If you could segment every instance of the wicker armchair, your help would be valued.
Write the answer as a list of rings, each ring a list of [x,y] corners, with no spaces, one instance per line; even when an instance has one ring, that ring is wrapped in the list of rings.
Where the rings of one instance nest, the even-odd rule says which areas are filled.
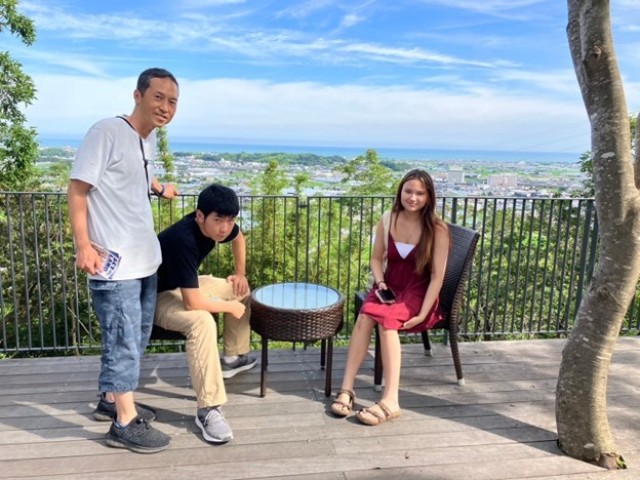
[[[458,346],[458,316],[464,293],[466,281],[468,276],[479,237],[479,233],[471,229],[457,225],[448,223],[451,240],[451,246],[448,258],[444,282],[440,294],[440,305],[445,317],[444,321],[434,327],[434,329],[445,329],[448,334],[458,385],[464,385],[464,380]],[[382,380],[382,357],[380,351],[380,342],[377,327],[375,333],[375,355],[374,388],[380,391]],[[366,292],[357,292],[355,298],[355,306],[356,318],[366,296]],[[422,336],[426,356],[432,356],[428,332],[424,331]]]
[[[178,331],[170,330],[164,328],[154,323],[151,334],[150,340],[167,340],[171,341],[186,340],[186,337],[182,333]],[[220,337],[219,324],[219,314],[212,314],[212,318],[216,323],[217,328],[218,326],[218,337]]]
[[[150,340],[185,340],[186,337],[179,332],[178,331],[168,330],[155,324],[154,323],[151,335]]]

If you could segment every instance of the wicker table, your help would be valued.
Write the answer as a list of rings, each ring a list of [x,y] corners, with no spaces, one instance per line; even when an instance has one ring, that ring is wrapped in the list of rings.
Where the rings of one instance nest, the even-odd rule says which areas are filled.
[[[295,282],[269,285],[254,290],[251,295],[251,315],[250,320],[252,329],[262,336],[262,358],[260,396],[266,396],[266,372],[268,365],[268,340],[289,341],[321,341],[321,368],[324,368],[326,362],[325,395],[330,397],[331,389],[333,338],[342,326],[344,298],[336,289],[316,284]]]

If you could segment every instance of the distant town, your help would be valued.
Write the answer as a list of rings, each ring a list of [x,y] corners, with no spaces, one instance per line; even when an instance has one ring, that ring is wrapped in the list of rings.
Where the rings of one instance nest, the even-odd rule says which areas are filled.
[[[584,189],[586,175],[580,171],[577,157],[575,163],[559,162],[493,162],[485,160],[472,161],[466,160],[401,160],[385,159],[381,162],[393,171],[399,179],[405,171],[417,167],[427,169],[434,179],[438,196],[454,196],[545,197],[574,195]],[[272,159],[287,161],[281,167],[282,174],[291,180],[290,185],[294,184],[293,179],[296,175],[306,173],[310,179],[303,190],[304,195],[344,195],[348,186],[344,183],[342,174],[335,168],[350,159],[336,156],[322,156],[310,154],[285,154],[263,153],[242,154],[173,152],[175,182],[182,193],[197,193],[204,184],[218,182],[233,186],[241,194],[252,194],[252,182],[264,171],[268,161]],[[75,152],[73,148],[43,148],[38,163],[45,181],[54,164],[71,163]],[[154,169],[159,177],[164,173],[157,161]],[[282,193],[293,194],[293,186]]]

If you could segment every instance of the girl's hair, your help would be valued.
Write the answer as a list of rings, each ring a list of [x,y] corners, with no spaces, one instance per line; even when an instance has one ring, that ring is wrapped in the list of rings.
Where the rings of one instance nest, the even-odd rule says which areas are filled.
[[[401,181],[398,187],[392,210],[396,214],[395,221],[397,222],[398,215],[404,208],[401,202],[402,191],[405,184],[411,180],[419,180],[425,188],[427,196],[426,204],[422,211],[421,220],[422,235],[417,246],[417,251],[416,272],[421,275],[425,273],[430,272],[432,261],[436,225],[442,225],[443,221],[439,218],[436,212],[436,196],[434,184],[430,175],[425,171],[421,169],[413,169],[406,174]]]

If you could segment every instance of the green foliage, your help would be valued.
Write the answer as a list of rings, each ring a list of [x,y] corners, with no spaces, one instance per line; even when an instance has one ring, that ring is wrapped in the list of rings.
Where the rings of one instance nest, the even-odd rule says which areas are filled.
[[[590,149],[581,154],[578,163],[580,166],[580,172],[588,174],[582,190],[576,192],[572,192],[572,196],[580,196],[588,198],[591,198],[595,196],[595,186],[593,176],[593,160]],[[637,115],[631,114],[629,117],[630,130],[632,145],[635,143],[636,137]]]
[[[47,190],[60,192],[65,191],[69,182],[69,177],[72,167],[72,162],[67,160],[56,160],[58,161],[53,161],[46,167],[40,167],[39,164],[37,169],[38,175],[42,182],[42,188],[46,188]]]
[[[33,183],[36,170],[34,166],[38,156],[37,135],[35,129],[25,127],[17,122],[8,122],[0,117],[0,190],[26,190],[28,185]]]
[[[276,159],[270,159],[264,171],[261,175],[257,176],[253,183],[253,187],[254,193],[262,195],[280,195],[284,188],[288,186],[288,182],[284,175],[280,169],[280,165]]]
[[[392,171],[383,165],[374,149],[368,149],[365,153],[349,161],[345,164],[335,169],[344,176],[342,182],[348,186],[347,191],[349,195],[375,195],[388,194],[392,192],[395,179]]]
[[[46,147],[41,149],[40,150],[40,159],[60,159],[71,160],[74,158],[74,154],[75,150],[68,147]]]
[[[487,199],[482,206],[482,237],[475,260],[467,297],[470,322],[465,328],[470,333],[490,340],[496,333],[509,332],[513,335],[524,335],[532,338],[549,333],[562,336],[571,328],[583,289],[589,278],[588,266],[597,248],[597,238],[594,232],[595,209],[592,200],[571,201],[566,199],[548,200]]]
[[[92,335],[99,330],[90,316],[79,315],[78,311],[88,311],[88,293],[86,289],[73,287],[78,278],[73,259],[73,246],[68,223],[66,199],[63,195],[48,193],[20,194],[0,195],[0,210],[4,213],[0,218],[1,235],[7,240],[0,243],[0,256],[3,266],[0,275],[3,302],[2,323],[5,327],[0,343],[0,347],[10,350],[24,348],[31,345],[33,349],[76,350],[82,345],[97,345]]]
[[[295,244],[290,240],[295,238],[295,233],[292,229],[292,221],[295,222],[297,208],[291,205],[291,200],[281,196],[283,190],[289,183],[284,175],[276,158],[271,158],[262,174],[258,175],[251,185],[255,194],[266,196],[252,201],[250,212],[252,227],[249,231],[244,231],[247,243],[254,254],[250,261],[256,263],[250,269],[253,273],[248,275],[251,285],[260,285],[267,283],[274,282],[276,278],[290,277],[294,268]]]
[[[502,338],[512,339],[563,336],[571,329],[582,294],[591,277],[597,257],[597,225],[593,199],[446,198],[439,200],[438,210],[444,219],[476,229],[481,235],[462,306],[460,332],[464,338],[475,340]],[[32,345],[34,350],[61,352],[89,352],[99,346],[99,327],[91,309],[85,275],[75,270],[72,257],[72,243],[64,194],[0,194],[0,234],[6,241],[0,243],[1,324],[0,351],[14,352]],[[252,289],[272,282],[305,281],[333,286],[345,296],[345,326],[342,333],[348,336],[353,325],[353,293],[364,289],[372,245],[373,229],[381,214],[392,202],[392,196],[312,197],[304,198],[287,195],[242,196],[239,222],[247,240],[247,272]],[[171,201],[153,199],[156,230],[160,231],[195,209],[195,196],[182,196]],[[230,245],[218,245],[203,263],[201,273],[224,277],[232,273],[234,268]],[[625,331],[637,332],[640,300],[637,296],[627,316]],[[278,180],[280,169],[274,165],[264,173]]]
[[[591,151],[586,151],[579,157],[580,172],[588,174],[587,178],[583,181],[583,189],[576,193],[580,196],[588,198],[594,197],[595,193],[595,186],[593,176],[593,161]]]
[[[2,32],[8,28],[12,35],[16,35],[27,45],[32,45],[36,39],[36,32],[33,22],[25,16],[18,13],[17,10],[18,0],[0,0],[0,32]]]
[[[299,173],[294,176],[294,194],[297,196],[302,196],[302,190],[310,181],[310,175],[307,173]]]
[[[295,154],[291,153],[248,153],[244,152],[236,153],[209,153],[187,152],[175,152],[175,156],[179,157],[190,156],[198,157],[205,161],[218,162],[223,160],[241,163],[267,163],[270,161],[275,160],[278,164],[283,166],[288,165],[331,166],[344,163],[345,159],[340,156],[321,156],[316,154],[308,153]]]
[[[0,83],[2,90],[0,97],[0,190],[23,189],[33,177],[34,171],[33,166],[38,157],[38,152],[35,129],[24,126],[26,119],[21,108],[32,103],[35,98],[35,87],[31,78],[22,71],[22,67],[20,63],[11,58],[8,52],[0,52]],[[36,37],[34,23],[25,16],[17,12],[17,0],[0,0],[0,33],[7,31],[19,38],[25,45],[32,45]]]
[[[161,179],[161,181],[171,182],[175,182],[175,173],[174,158],[170,150],[167,131],[165,126],[156,129],[157,141],[157,152],[158,160],[162,165],[165,171],[165,175]]]

